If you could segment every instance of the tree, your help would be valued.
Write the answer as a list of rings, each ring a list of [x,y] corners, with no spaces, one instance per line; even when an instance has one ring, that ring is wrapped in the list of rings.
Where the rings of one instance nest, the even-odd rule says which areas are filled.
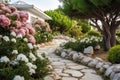
[[[112,46],[116,45],[116,39],[115,34],[116,30],[120,24],[120,0],[59,0],[64,4],[61,7],[64,12],[71,17],[81,18],[86,19],[90,19],[90,24],[95,27],[101,32],[103,36],[104,50],[109,50]]]

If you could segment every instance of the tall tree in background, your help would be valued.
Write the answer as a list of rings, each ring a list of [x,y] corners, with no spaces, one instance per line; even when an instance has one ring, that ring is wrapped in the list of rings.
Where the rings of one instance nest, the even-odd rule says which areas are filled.
[[[98,29],[102,34],[103,35],[104,49],[107,50],[116,44],[116,39],[115,34],[116,30],[120,24],[120,0],[61,0],[59,1],[63,3],[63,6],[61,7],[64,12],[71,17],[81,18],[90,19],[90,24]]]

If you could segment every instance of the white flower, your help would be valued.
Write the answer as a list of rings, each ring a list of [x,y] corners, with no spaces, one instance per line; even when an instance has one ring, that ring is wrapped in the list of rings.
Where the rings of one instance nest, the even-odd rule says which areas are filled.
[[[35,73],[35,70],[34,69],[30,69],[29,72],[31,76],[33,73]]]
[[[14,50],[13,49],[12,54],[18,54],[18,50]]]
[[[0,35],[0,38],[2,38],[2,35]]]
[[[9,34],[11,35],[15,37],[16,37],[16,33],[13,31]]]
[[[28,39],[26,38],[22,39],[26,42],[28,42]]]
[[[28,49],[33,49],[33,47],[32,43],[28,43],[27,46],[30,48]]]
[[[32,64],[33,63],[28,62],[26,65],[30,68],[28,69],[37,69],[37,66]]]
[[[11,41],[15,43],[16,43],[16,39],[14,38],[12,38]]]
[[[19,54],[17,57],[17,60],[19,60],[23,61],[28,62],[28,58],[23,54]]]
[[[0,62],[9,62],[10,61],[8,57],[6,56],[4,56],[0,58]]]
[[[36,58],[30,51],[29,56],[32,60],[33,61],[37,60],[36,59]]]
[[[13,65],[18,65],[19,64],[16,59],[12,61],[9,63]]]
[[[26,64],[29,68],[29,72],[31,76],[33,73],[35,73],[35,69],[37,69],[37,66],[32,64],[32,63],[29,62]]]
[[[3,36],[3,40],[7,41],[5,42],[10,41],[9,37],[7,36]]]
[[[17,75],[16,75],[13,80],[25,80],[23,76]]]
[[[41,59],[43,60],[44,58],[41,53],[37,53],[37,56]]]
[[[22,38],[22,34],[19,34],[15,37],[18,38]]]
[[[39,48],[39,45],[32,45],[36,48]]]

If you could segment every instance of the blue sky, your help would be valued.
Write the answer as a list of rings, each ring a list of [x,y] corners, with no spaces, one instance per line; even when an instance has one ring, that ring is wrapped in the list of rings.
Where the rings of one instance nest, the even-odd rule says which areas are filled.
[[[44,11],[47,10],[52,10],[58,8],[58,7],[60,4],[58,0],[20,0],[26,2],[30,4],[33,4],[39,8]],[[17,1],[19,0],[11,0],[12,2],[12,3]]]

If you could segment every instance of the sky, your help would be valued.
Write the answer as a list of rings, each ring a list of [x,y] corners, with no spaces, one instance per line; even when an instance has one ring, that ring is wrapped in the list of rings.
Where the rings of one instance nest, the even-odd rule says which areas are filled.
[[[58,8],[59,4],[60,5],[62,4],[57,0],[20,0],[25,2],[31,4],[33,4],[40,9],[44,11],[47,10],[53,10],[57,8]],[[19,0],[11,0],[11,3],[18,1]]]

